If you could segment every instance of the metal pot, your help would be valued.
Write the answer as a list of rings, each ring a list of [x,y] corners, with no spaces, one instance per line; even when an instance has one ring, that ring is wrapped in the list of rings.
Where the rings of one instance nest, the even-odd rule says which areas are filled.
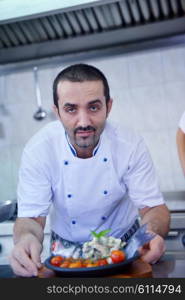
[[[3,222],[9,220],[14,215],[16,208],[16,201],[14,200],[5,200],[7,201],[0,202],[0,222]]]

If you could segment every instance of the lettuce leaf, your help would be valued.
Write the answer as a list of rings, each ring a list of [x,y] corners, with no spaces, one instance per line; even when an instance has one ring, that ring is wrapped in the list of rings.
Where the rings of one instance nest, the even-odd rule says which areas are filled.
[[[94,237],[99,238],[104,237],[102,236],[107,236],[105,235],[111,231],[111,229],[107,229],[107,230],[100,231],[99,233],[94,232],[96,231],[91,231],[91,233]]]

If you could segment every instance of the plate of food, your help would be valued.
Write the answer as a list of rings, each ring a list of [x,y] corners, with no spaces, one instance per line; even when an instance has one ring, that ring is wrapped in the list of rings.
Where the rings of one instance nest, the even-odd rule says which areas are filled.
[[[146,226],[141,226],[136,232],[133,236],[128,243],[126,243],[120,239],[116,238],[112,236],[107,236],[110,230],[105,230],[98,233],[92,231],[92,240],[88,241],[81,245],[81,247],[76,250],[73,243],[70,247],[64,247],[59,244],[59,247],[52,252],[51,256],[46,259],[44,263],[46,267],[54,271],[57,276],[62,277],[97,277],[110,275],[117,274],[126,269],[128,265],[139,258],[138,248],[150,240],[154,237],[152,234],[146,232]]]

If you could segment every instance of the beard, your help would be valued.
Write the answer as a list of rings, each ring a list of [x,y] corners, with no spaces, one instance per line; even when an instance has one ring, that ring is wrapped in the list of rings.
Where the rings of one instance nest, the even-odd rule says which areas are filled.
[[[91,126],[83,127],[79,127],[75,129],[74,129],[73,133],[70,129],[65,128],[70,140],[70,141],[74,147],[76,146],[82,149],[93,148],[96,146],[99,140],[100,136],[103,131],[105,126],[105,121],[100,127],[96,128]],[[79,133],[83,134],[82,135],[81,137]],[[90,134],[87,133],[91,132],[90,133]],[[83,135],[84,133],[84,137]]]
[[[97,143],[99,139],[100,138],[95,135],[95,134],[92,136],[86,137],[82,137],[74,136],[74,144],[78,146],[80,148],[86,148],[96,146]]]

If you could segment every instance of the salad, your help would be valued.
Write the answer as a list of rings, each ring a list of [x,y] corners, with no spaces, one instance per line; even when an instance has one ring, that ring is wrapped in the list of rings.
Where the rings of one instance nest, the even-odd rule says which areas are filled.
[[[120,239],[115,238],[111,236],[105,236],[111,230],[105,230],[98,233],[91,231],[93,237],[91,241],[85,242],[82,246],[82,251],[81,256],[77,257],[69,256],[66,255],[67,254],[65,251],[65,255],[55,255],[50,259],[50,263],[54,266],[65,268],[73,268],[92,267],[101,266],[109,264],[119,263],[124,261],[126,259],[126,255],[123,249],[125,246],[127,244]]]

